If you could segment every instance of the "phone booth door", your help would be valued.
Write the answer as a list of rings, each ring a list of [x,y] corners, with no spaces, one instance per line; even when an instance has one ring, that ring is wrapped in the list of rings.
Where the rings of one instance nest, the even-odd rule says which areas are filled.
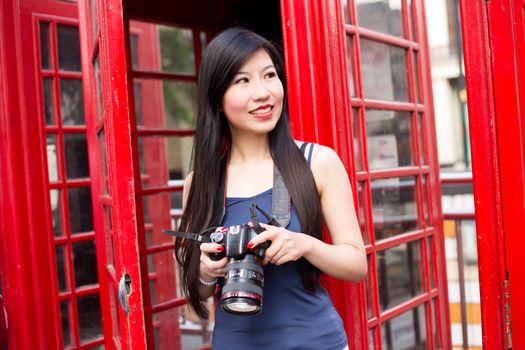
[[[473,164],[473,173],[480,279],[481,313],[484,349],[523,349],[525,345],[525,335],[523,331],[525,324],[525,301],[523,297],[525,265],[522,258],[525,239],[522,231],[525,224],[525,145],[524,141],[525,79],[525,0],[506,0],[487,2],[464,0],[461,3],[468,99],[469,118]]]
[[[118,23],[111,13],[119,10],[117,2],[101,1],[80,1],[79,6],[82,64],[84,75],[84,90],[86,94],[86,119],[87,135],[90,154],[90,166],[92,173],[98,175],[92,185],[93,207],[98,263],[103,266],[104,274],[100,277],[102,311],[104,323],[105,346],[109,349],[146,349],[146,340],[142,300],[141,276],[137,227],[132,148],[131,144],[130,121],[126,81],[126,66],[122,23]],[[110,40],[99,40],[102,35]]]
[[[163,229],[175,229],[182,210],[182,185],[188,173],[194,131],[193,127],[196,113],[196,93],[197,71],[203,46],[206,41],[205,31],[210,31],[215,11],[208,6],[207,15],[194,16],[201,4],[152,2],[146,7],[138,1],[123,2],[119,0],[79,1],[83,69],[87,76],[85,84],[91,167],[93,173],[98,174],[98,181],[93,186],[94,213],[97,230],[97,245],[99,262],[105,273],[101,286],[105,338],[107,348],[126,349],[181,349],[183,333],[186,341],[194,346],[201,346],[209,341],[208,323],[199,319],[189,310],[178,286],[172,238],[161,233]],[[176,14],[168,18],[161,18],[165,13]]]

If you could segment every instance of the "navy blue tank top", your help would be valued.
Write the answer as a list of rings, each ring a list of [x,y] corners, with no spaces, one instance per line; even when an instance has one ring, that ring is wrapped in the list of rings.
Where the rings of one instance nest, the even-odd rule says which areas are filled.
[[[347,346],[347,339],[342,321],[325,289],[321,287],[312,293],[304,289],[301,280],[301,262],[295,261],[278,266],[270,263],[264,267],[263,307],[261,314],[248,316],[242,315],[232,315],[223,311],[218,302],[216,302],[215,326],[212,338],[212,350],[271,350],[275,349],[284,350],[298,349],[305,350],[341,350]],[[250,220],[249,206],[254,202],[267,212],[271,214],[272,202],[272,188],[254,197],[244,198],[228,197],[226,201],[226,211],[222,226],[226,227],[237,224],[246,223]],[[293,232],[301,232],[300,224],[295,210],[292,204],[291,219],[287,229]],[[258,212],[260,222],[266,221]],[[216,298],[220,297],[220,287]]]

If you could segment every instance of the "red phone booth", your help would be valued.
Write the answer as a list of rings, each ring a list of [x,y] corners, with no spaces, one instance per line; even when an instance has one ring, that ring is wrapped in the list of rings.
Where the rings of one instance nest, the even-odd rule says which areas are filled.
[[[102,281],[103,309],[108,315],[105,327],[106,344],[124,348],[163,347],[169,339],[162,336],[163,323],[178,319],[183,300],[173,293],[160,303],[151,298],[169,279],[158,279],[152,287],[148,260],[160,253],[159,261],[170,267],[172,245],[169,239],[157,236],[159,240],[151,245],[147,241],[147,209],[154,201],[160,217],[169,218],[169,198],[179,191],[184,172],[170,176],[173,163],[159,170],[162,176],[155,180],[147,172],[150,163],[181,147],[182,139],[192,136],[191,123],[180,123],[180,116],[146,120],[144,103],[150,103],[158,115],[167,115],[166,105],[154,97],[144,99],[144,92],[162,95],[161,86],[186,91],[192,90],[202,48],[213,33],[244,20],[262,33],[279,40],[280,28],[257,27],[256,15],[260,8],[282,24],[282,40],[286,59],[293,127],[297,137],[330,145],[338,151],[347,165],[357,191],[356,198],[369,255],[370,273],[365,283],[356,285],[333,280],[326,281],[343,316],[354,348],[372,347],[393,349],[410,344],[427,344],[431,349],[450,345],[446,305],[446,282],[443,270],[443,249],[441,241],[439,194],[428,68],[428,49],[426,44],[422,3],[405,1],[387,10],[389,25],[385,26],[372,7],[341,5],[338,1],[312,2],[252,2],[251,9],[239,2],[191,3],[154,1],[144,5],[137,1],[79,1],[83,67],[89,78],[84,81],[88,119],[87,123],[92,169],[101,176],[100,185],[93,184],[93,197]],[[159,23],[173,33],[185,33],[193,60],[186,68],[165,66],[161,46],[160,61],[147,63],[140,59],[140,34],[135,40],[132,33],[151,30],[162,33]],[[161,219],[150,226],[154,237],[162,226]],[[158,46],[153,33],[147,45]],[[169,325],[173,335],[177,337],[175,325]],[[188,90],[175,84],[187,83]],[[178,344],[172,339],[167,346]]]
[[[7,98],[0,100],[0,109],[20,118],[0,118],[0,134],[19,135],[0,143],[0,153],[6,155],[6,166],[1,168],[2,232],[2,284],[10,326],[9,349],[101,349],[182,349],[189,335],[199,333],[199,347],[209,340],[208,325],[195,318],[179,291],[171,238],[161,235],[161,229],[175,226],[180,215],[182,182],[188,172],[195,114],[197,73],[202,52],[213,34],[232,25],[245,25],[282,45],[286,64],[291,119],[295,137],[332,146],[345,163],[354,189],[356,206],[368,254],[369,274],[359,285],[328,278],[324,280],[345,323],[351,349],[451,348],[438,171],[423,0],[371,1],[325,0],[321,1],[263,0],[182,1],[96,0],[65,1],[57,0],[21,0],[0,2],[0,70],[7,79],[0,82],[0,88]]]

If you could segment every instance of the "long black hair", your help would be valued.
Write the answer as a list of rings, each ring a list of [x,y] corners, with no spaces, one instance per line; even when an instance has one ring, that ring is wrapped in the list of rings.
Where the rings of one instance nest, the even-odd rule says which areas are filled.
[[[199,73],[198,90],[198,112],[192,158],[193,174],[179,230],[189,232],[199,232],[211,226],[219,226],[223,211],[223,203],[219,192],[222,163],[227,155],[231,141],[228,122],[221,111],[223,97],[234,77],[248,57],[258,49],[264,49],[270,56],[286,93],[284,65],[278,50],[266,39],[248,30],[240,28],[230,28],[221,33],[210,42],[204,53]],[[291,135],[287,105],[285,97],[281,116],[275,127],[269,134],[269,149],[274,162],[281,173],[288,189],[301,226],[301,231],[322,240],[322,217],[319,197],[313,176],[305,159]],[[204,303],[199,298],[198,283],[200,260],[199,244],[193,241],[177,238],[175,245],[176,257],[181,269],[182,288],[190,303],[200,317],[207,318],[208,313]],[[313,292],[319,285],[320,271],[303,258],[302,263],[302,282],[305,289]]]

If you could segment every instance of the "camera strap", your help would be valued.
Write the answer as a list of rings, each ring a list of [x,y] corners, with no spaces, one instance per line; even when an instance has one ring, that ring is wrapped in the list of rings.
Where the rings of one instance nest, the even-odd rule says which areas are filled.
[[[198,234],[197,233],[168,230],[166,229],[162,230],[163,233],[166,234],[176,237],[182,238],[189,239],[200,242],[201,243],[210,243],[211,241],[209,235],[205,235],[208,233],[214,231],[216,227],[211,227]]]

